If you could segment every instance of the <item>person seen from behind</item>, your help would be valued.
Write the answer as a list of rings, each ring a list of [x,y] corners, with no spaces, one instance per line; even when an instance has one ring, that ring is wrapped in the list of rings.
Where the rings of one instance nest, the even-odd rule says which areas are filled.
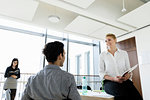
[[[41,71],[34,76],[31,76],[28,80],[26,87],[22,96],[21,100],[81,100],[79,93],[78,93],[74,77],[73,75],[65,71],[61,70],[60,66],[61,67],[63,66],[65,59],[65,55],[64,44],[58,41],[54,41],[56,42],[51,42],[46,44],[44,50],[43,48],[43,53],[45,56],[48,63]]]

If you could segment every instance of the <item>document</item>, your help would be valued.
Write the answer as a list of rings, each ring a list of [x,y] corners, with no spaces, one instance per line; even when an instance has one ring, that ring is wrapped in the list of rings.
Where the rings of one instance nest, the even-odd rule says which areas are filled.
[[[124,77],[126,73],[130,73],[131,72],[135,69],[137,68],[138,64],[136,64],[136,65],[130,68],[121,75],[123,77]]]

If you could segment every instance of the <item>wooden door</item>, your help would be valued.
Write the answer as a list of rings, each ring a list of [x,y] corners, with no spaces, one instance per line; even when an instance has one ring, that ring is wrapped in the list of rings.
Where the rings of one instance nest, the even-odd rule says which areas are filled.
[[[121,41],[117,43],[117,47],[120,49],[127,51],[129,58],[130,62],[130,66],[133,66],[137,64],[138,63],[137,54],[136,45],[135,41],[135,37],[131,38],[130,38],[126,40]],[[139,67],[137,68],[133,71],[133,76],[132,80],[135,86],[141,95],[142,95],[141,86],[140,76],[139,71]]]

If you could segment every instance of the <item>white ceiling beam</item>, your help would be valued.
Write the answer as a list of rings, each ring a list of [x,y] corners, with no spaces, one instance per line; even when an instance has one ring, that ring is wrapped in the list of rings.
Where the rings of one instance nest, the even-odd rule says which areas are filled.
[[[121,23],[110,20],[99,16],[97,16],[88,12],[87,11],[75,6],[70,5],[60,0],[39,0],[41,1],[57,7],[59,7],[67,10],[78,14],[92,19],[98,21],[102,23],[107,24],[114,27],[121,29],[125,31],[131,31],[135,29],[135,27],[132,27]]]
[[[71,4],[79,7],[82,8],[86,9],[87,8],[96,0],[62,0],[64,1]]]

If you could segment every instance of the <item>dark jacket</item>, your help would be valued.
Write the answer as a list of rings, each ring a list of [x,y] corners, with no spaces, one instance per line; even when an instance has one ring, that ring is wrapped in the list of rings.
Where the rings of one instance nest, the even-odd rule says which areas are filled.
[[[13,69],[10,65],[10,67],[6,67],[8,68],[6,69],[4,77],[7,78],[11,76],[12,75],[16,75],[18,80],[20,77],[20,69],[18,68]]]

